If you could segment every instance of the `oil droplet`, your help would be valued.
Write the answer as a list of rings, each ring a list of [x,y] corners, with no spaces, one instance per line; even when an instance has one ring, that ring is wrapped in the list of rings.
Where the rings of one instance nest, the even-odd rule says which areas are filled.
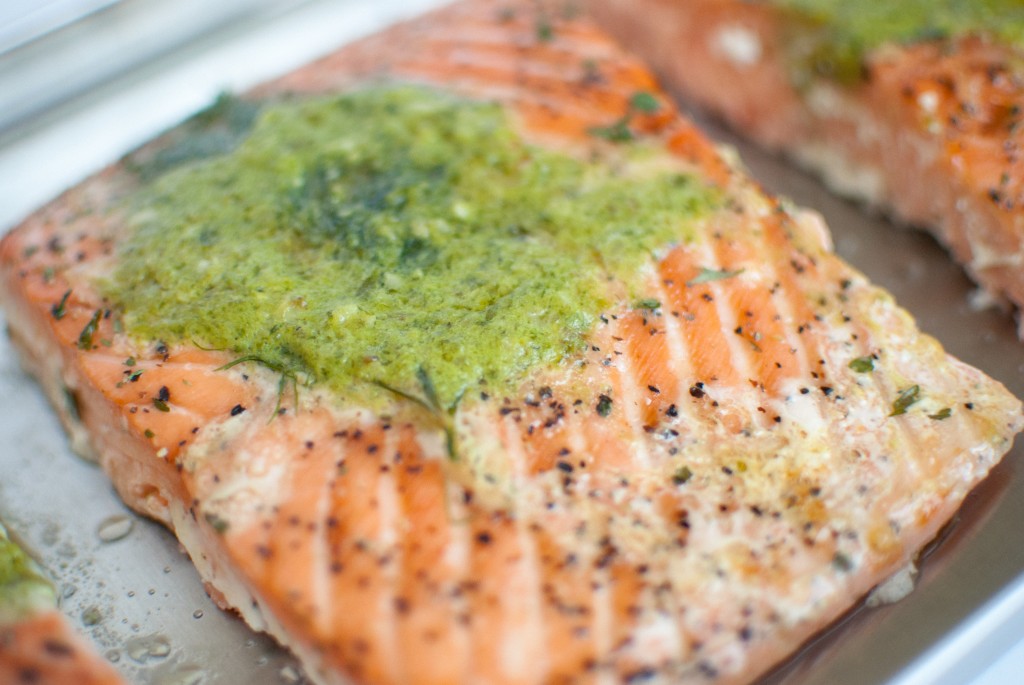
[[[201,619],[204,615],[204,614],[203,610],[199,609],[198,609],[194,611],[192,615],[194,619]]]
[[[125,650],[131,660],[144,665],[165,658],[171,653],[171,647],[169,639],[162,635],[155,635],[141,636],[128,640],[125,645]]]
[[[134,520],[129,516],[122,514],[118,514],[104,519],[100,524],[97,530],[97,534],[100,540],[105,543],[113,542],[124,538],[130,533],[134,525]]]
[[[284,682],[290,685],[294,685],[301,682],[303,678],[300,672],[292,665],[285,665],[280,671],[280,676]]]
[[[102,621],[102,614],[99,608],[95,606],[90,606],[83,611],[81,616],[83,624],[86,626],[94,626],[98,624]]]
[[[62,599],[68,599],[74,595],[77,591],[77,587],[72,584],[65,584],[62,589]]]
[[[206,673],[202,668],[192,665],[186,665],[177,668],[161,676],[154,681],[154,685],[201,685],[205,677]]]
[[[121,656],[119,650],[110,650],[105,653],[106,659],[112,663],[119,663]]]

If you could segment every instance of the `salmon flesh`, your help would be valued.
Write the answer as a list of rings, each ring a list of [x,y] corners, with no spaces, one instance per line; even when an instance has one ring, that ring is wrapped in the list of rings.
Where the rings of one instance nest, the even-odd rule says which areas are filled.
[[[317,683],[743,683],[758,677],[838,618],[870,590],[909,565],[1004,454],[1021,425],[1021,404],[998,383],[945,353],[889,296],[836,256],[821,218],[770,197],[676,111],[648,69],[587,18],[558,5],[467,0],[364,39],[244,95],[249,100],[339,93],[371,84],[407,84],[500,105],[529,144],[592,160],[615,160],[623,137],[644,141],[648,162],[695,174],[725,199],[678,238],[656,249],[637,274],[651,300],[638,303],[623,295],[601,312],[578,354],[536,369],[508,394],[468,393],[442,422],[414,399],[393,395],[384,405],[355,403],[313,378],[293,389],[278,372],[236,350],[210,350],[189,340],[142,339],[121,329],[123,312],[102,296],[101,281],[117,264],[133,226],[118,202],[145,183],[128,163],[113,164],[28,217],[0,243],[0,290],[13,342],[59,412],[76,450],[100,463],[127,504],[173,529],[218,603],[291,648]],[[168,147],[173,131],[134,154],[138,160]]]
[[[977,14],[987,17],[987,28],[948,33],[923,25],[904,38],[869,46],[848,69],[856,73],[837,75],[828,59],[812,63],[794,53],[815,39],[822,26],[792,7],[813,4],[780,0],[589,0],[588,4],[601,24],[649,63],[675,92],[729,122],[739,133],[816,171],[832,189],[883,209],[899,221],[928,229],[987,294],[978,301],[1024,306],[1024,167],[1019,152],[1024,128],[1019,125],[1024,94],[1023,45],[999,32],[1007,25],[1020,25],[1019,8],[1010,3],[987,3]],[[970,4],[942,2],[935,4],[934,16],[950,5],[970,8]],[[1024,335],[1024,319],[1019,318],[1019,333]]]

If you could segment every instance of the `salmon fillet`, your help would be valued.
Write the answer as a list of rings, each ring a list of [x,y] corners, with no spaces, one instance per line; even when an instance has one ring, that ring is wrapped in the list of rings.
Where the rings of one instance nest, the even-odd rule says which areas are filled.
[[[55,590],[23,550],[9,538],[4,527],[0,524],[0,681],[6,685],[65,685],[71,683],[78,685],[120,685],[123,681],[114,669],[93,650],[71,627],[68,621],[58,609]]]
[[[63,194],[15,228],[0,244],[0,279],[12,340],[60,414],[76,450],[100,463],[127,504],[173,529],[218,602],[293,650],[317,683],[748,682],[784,658],[879,584],[908,566],[1006,451],[1021,425],[1021,405],[1001,385],[950,356],[881,290],[835,256],[820,218],[764,194],[672,107],[647,70],[584,17],[556,5],[468,0],[363,40],[246,94],[247,102],[313,97],[405,83],[478,102],[497,102],[530,145],[642,174],[669,167],[699,179],[722,198],[713,209],[680,225],[678,237],[657,247],[636,271],[644,298],[639,301],[610,275],[610,298],[575,353],[535,366],[508,392],[467,391],[451,411],[439,411],[425,382],[420,397],[403,391],[362,403],[307,370],[291,377],[244,347],[212,350],[188,333],[170,340],[131,335],[131,314],[104,297],[104,281],[123,259],[139,219],[125,203],[148,183],[137,170],[195,133],[186,124]],[[642,144],[639,169],[621,155]]]
[[[1020,47],[1010,36],[1021,24],[1020,10],[1011,3],[887,3],[881,12],[875,3],[847,3],[838,16],[830,15],[838,3],[821,2],[833,10],[814,11],[814,3],[797,0],[652,0],[639,4],[622,0],[590,0],[596,19],[653,66],[675,92],[722,118],[743,135],[770,149],[782,152],[820,175],[833,190],[883,209],[899,221],[928,229],[986,292],[986,301],[1024,306],[1024,206],[1020,198],[1023,173],[1017,151],[1020,144],[1019,110],[1024,98],[1024,83]],[[877,17],[878,24],[902,29],[898,36],[858,46],[844,40],[843,27],[848,11]],[[975,15],[981,25],[945,26],[942,19],[952,6]],[[907,14],[931,6],[930,14],[914,26],[899,15],[901,5]],[[1019,334],[1024,334],[1024,319],[1019,318]]]

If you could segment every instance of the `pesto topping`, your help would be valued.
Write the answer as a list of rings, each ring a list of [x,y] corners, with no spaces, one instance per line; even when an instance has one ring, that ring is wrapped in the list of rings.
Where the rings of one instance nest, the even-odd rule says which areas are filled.
[[[843,82],[854,82],[861,77],[862,57],[869,51],[887,42],[904,43],[972,34],[988,35],[1011,45],[1024,46],[1024,6],[1017,0],[796,0],[769,0],[790,11],[801,20],[801,35],[787,42],[796,58],[796,70],[809,69],[814,74],[833,78]]]
[[[16,621],[34,612],[56,607],[56,596],[53,587],[44,577],[38,567],[26,553],[8,537],[5,529],[0,524],[0,625]]]
[[[672,244],[687,241],[695,219],[716,207],[719,193],[660,163],[637,170],[629,163],[588,162],[527,145],[512,129],[499,105],[466,102],[418,88],[376,88],[333,98],[265,104],[249,135],[228,153],[166,171],[131,198],[132,230],[105,292],[119,307],[129,334],[229,350],[292,377],[301,372],[342,392],[357,385],[423,397],[426,378],[436,406],[450,408],[466,390],[481,384],[504,389],[537,365],[557,363],[576,352],[599,314],[639,288],[644,265]]]

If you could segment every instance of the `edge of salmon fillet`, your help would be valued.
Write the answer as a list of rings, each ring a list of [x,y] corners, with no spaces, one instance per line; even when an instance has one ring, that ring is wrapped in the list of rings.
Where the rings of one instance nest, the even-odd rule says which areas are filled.
[[[927,40],[905,45],[885,44],[865,54],[862,79],[849,85],[823,76],[796,87],[785,52],[796,22],[771,2],[745,2],[741,0],[646,0],[638,4],[626,0],[587,0],[601,25],[649,62],[675,93],[726,121],[736,132],[816,173],[834,191],[885,211],[897,221],[928,230],[987,294],[989,301],[1024,309],[1024,202],[1020,202],[1024,172],[1017,154],[1022,127],[1016,125],[1018,104],[1024,100],[1024,78],[1020,50],[988,37],[970,36]],[[1024,318],[1018,315],[1018,334],[1024,336]]]
[[[321,643],[305,607],[259,577],[259,561],[240,557],[240,533],[221,524],[241,520],[207,469],[209,461],[232,464],[268,434],[301,449],[300,430],[322,430],[321,422],[372,427],[380,419],[339,409],[319,390],[302,394],[301,411],[269,420],[278,410],[278,377],[264,368],[217,370],[233,357],[183,346],[141,347],[116,332],[104,317],[95,323],[112,342],[110,352],[82,350],[78,343],[96,304],[87,291],[88,277],[68,272],[76,293],[59,319],[52,314],[68,284],[44,282],[42,265],[26,262],[25,248],[58,235],[68,239],[90,259],[103,260],[113,245],[102,240],[108,219],[79,210],[103,206],[127,181],[123,168],[113,166],[69,192],[14,230],[0,245],[0,272],[11,337],[28,371],[37,377],[62,419],[76,450],[97,460],[110,475],[119,493],[133,508],[168,525],[182,541],[218,603],[237,610],[256,630],[266,630],[294,650],[318,682],[390,682],[401,679],[384,664],[365,665],[358,653],[338,658]],[[743,653],[731,670],[712,671],[707,663],[694,659],[686,671],[651,671],[627,645],[606,668],[609,676],[691,677],[699,681],[715,675],[719,682],[743,682],[763,672],[831,622],[880,581],[904,568],[958,508],[963,498],[1007,450],[1021,425],[1020,404],[996,383],[943,353],[935,341],[918,333],[907,315],[832,254],[822,225],[809,214],[791,213],[758,191],[666,106],[668,115],[637,123],[666,138],[683,128],[675,152],[726,186],[738,204],[750,205],[738,213],[740,225],[723,224],[722,232],[738,235],[744,221],[766,221],[798,259],[794,283],[806,269],[845,279],[858,325],[870,325],[876,340],[911,345],[893,364],[918,371],[932,363],[962,382],[956,392],[978,404],[949,423],[978,433],[972,444],[948,448],[954,429],[922,417],[893,419],[928,427],[915,433],[916,447],[900,444],[898,451],[913,471],[944,454],[954,468],[937,473],[936,491],[911,507],[920,521],[897,535],[879,529],[872,572],[842,576],[850,560],[837,551],[825,557],[827,571],[840,579],[812,620],[774,629],[747,645],[742,629],[718,655],[728,665],[730,644]],[[389,73],[393,78],[451,86],[469,94],[488,81],[468,63],[451,72],[434,73],[437,64],[415,58],[424,41],[440,53],[434,56],[444,65],[446,40],[455,52],[485,35],[484,46],[513,44],[526,72],[531,59],[572,62],[550,77],[551,83],[580,68],[579,49],[588,49],[612,75],[609,82],[590,84],[605,99],[597,110],[560,119],[545,103],[521,105],[520,118],[538,141],[556,140],[621,117],[632,92],[643,89],[662,97],[648,73],[595,30],[585,19],[554,19],[555,41],[537,41],[535,9],[524,8],[515,20],[500,16],[503,3],[467,2],[383,32],[257,90],[255,94],[288,91],[320,93]],[[182,399],[182,409],[200,413],[197,438],[183,429],[180,442],[147,436],[148,418],[129,409],[148,405],[161,380],[174,373],[217,395],[213,407]],[[148,383],[132,401],[110,389],[122,377],[121,354],[136,351]],[[493,517],[493,505],[459,504],[467,475],[454,470],[437,490],[439,496],[455,495],[448,504]],[[422,437],[422,469],[445,469],[441,435]],[[822,353],[849,357],[849,342],[829,339],[826,329]],[[440,38],[444,30],[465,21],[473,28],[462,47],[456,38]],[[701,286],[707,292],[732,297],[734,283]],[[242,473],[255,479],[262,495],[273,495],[265,474]],[[500,83],[482,96],[515,102]],[[841,371],[838,380],[853,393],[858,387],[854,373]],[[824,402],[816,392],[802,415],[809,420]],[[612,564],[623,588],[636,570]],[[886,386],[884,407],[899,401],[899,388]],[[71,244],[38,258],[60,262]],[[706,393],[697,384],[681,394],[699,400]],[[458,640],[478,639],[455,630],[453,652],[461,654]],[[553,461],[540,469],[538,479],[561,470]],[[458,429],[470,432],[475,417],[467,414]],[[813,510],[814,488],[805,484],[807,504]],[[509,682],[532,682],[537,676],[526,673]],[[639,319],[623,316],[623,326],[641,324]],[[230,408],[244,404],[248,410],[236,417]],[[409,408],[397,407],[396,417],[409,416]],[[583,667],[580,678],[598,677]],[[710,421],[729,419],[713,412]],[[667,405],[647,404],[668,413]]]

